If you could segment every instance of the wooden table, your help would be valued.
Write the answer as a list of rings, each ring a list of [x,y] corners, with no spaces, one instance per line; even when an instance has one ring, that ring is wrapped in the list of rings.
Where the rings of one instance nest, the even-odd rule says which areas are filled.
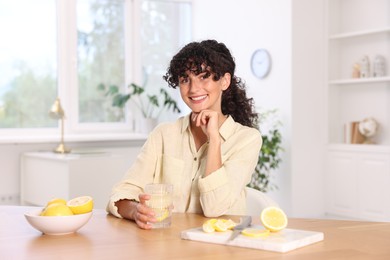
[[[23,214],[35,208],[14,206],[0,206],[0,259],[88,259],[230,259],[316,259],[390,259],[390,223],[364,222],[333,220],[301,219],[289,219],[289,228],[300,229],[324,232],[325,236],[324,241],[285,253],[280,253],[184,240],[180,239],[180,231],[199,226],[207,219],[202,216],[195,214],[174,214],[172,228],[155,230],[141,230],[133,222],[116,218],[108,214],[103,210],[95,210],[91,220],[76,233],[68,235],[58,236],[43,235],[28,224]],[[253,222],[260,225],[259,218],[255,217]],[[238,221],[239,217],[232,216],[233,220]]]

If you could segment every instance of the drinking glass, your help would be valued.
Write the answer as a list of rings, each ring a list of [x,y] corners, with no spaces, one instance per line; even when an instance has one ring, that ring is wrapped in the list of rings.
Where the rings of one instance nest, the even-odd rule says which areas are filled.
[[[152,225],[152,228],[163,228],[170,227],[171,223],[171,215],[173,206],[172,202],[173,186],[172,184],[162,183],[157,184],[158,183],[148,184],[145,187],[145,193],[150,195],[150,200],[146,201],[146,205],[151,208],[155,212],[155,216],[158,222],[152,223],[147,223]]]

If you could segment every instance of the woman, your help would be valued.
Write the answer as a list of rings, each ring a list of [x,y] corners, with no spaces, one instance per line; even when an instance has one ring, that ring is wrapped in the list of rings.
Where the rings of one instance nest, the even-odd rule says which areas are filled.
[[[174,122],[160,124],[151,132],[138,157],[121,182],[114,187],[107,210],[115,216],[135,221],[140,228],[147,229],[152,227],[147,223],[156,221],[152,210],[144,204],[150,197],[142,191],[147,183],[172,183],[174,187],[174,211],[200,213],[208,217],[216,217],[226,214],[242,215],[246,213],[246,198],[245,187],[249,183],[257,161],[262,142],[261,136],[257,128],[257,113],[255,113],[252,98],[247,98],[244,84],[235,75],[235,60],[225,45],[214,40],[205,41],[189,43],[174,56],[164,78],[172,88],[179,88],[183,100],[192,112]]]

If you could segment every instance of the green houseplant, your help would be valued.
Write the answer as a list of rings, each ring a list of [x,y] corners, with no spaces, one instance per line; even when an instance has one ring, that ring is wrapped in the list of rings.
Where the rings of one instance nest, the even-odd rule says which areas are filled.
[[[283,149],[281,145],[282,137],[279,129],[282,123],[276,118],[277,109],[259,113],[259,119],[260,125],[264,125],[268,126],[268,130],[262,131],[262,135],[263,143],[259,155],[257,164],[250,183],[247,186],[264,192],[276,189],[278,187],[270,181],[272,171],[278,168],[281,162],[281,153]]]
[[[145,87],[132,83],[128,86],[130,92],[126,93],[121,93],[119,87],[115,85],[107,86],[103,84],[98,84],[98,90],[105,92],[105,96],[112,98],[112,105],[115,107],[124,108],[124,107],[128,101],[132,101],[134,105],[138,108],[144,119],[155,119],[159,117],[163,110],[171,111],[175,113],[181,113],[176,101],[172,98],[166,90],[161,87],[159,91],[160,95],[153,94],[153,95],[147,93]]]

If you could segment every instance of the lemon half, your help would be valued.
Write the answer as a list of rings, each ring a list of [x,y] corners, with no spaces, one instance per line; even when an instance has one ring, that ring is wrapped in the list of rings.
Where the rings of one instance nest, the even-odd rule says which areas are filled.
[[[277,207],[272,206],[266,208],[261,212],[260,219],[264,227],[269,230],[273,232],[275,232],[279,231],[283,229],[287,226],[288,220],[286,215],[283,210]]]
[[[92,197],[88,196],[80,196],[82,197],[77,197],[72,199],[67,202],[67,205],[71,210],[74,214],[82,214],[90,212],[93,210],[93,201]]]

